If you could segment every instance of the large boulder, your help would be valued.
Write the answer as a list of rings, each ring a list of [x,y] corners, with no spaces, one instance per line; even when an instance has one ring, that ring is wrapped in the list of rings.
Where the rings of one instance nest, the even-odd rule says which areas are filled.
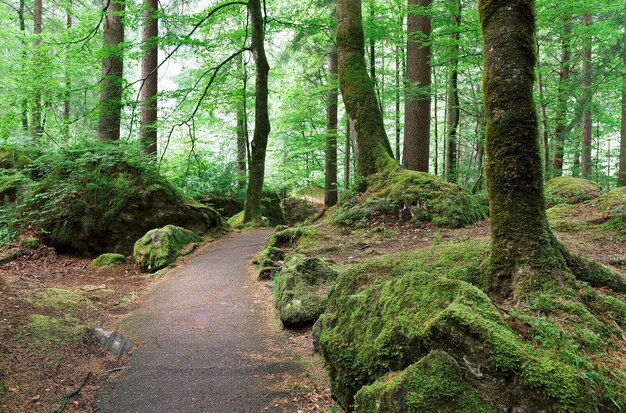
[[[295,328],[313,324],[325,310],[327,298],[332,284],[339,274],[334,270],[329,262],[315,258],[310,258],[298,253],[292,253],[287,259],[280,272],[277,276],[277,287],[275,299],[275,305],[281,320],[286,327]]]
[[[539,411],[556,412],[621,411],[626,408],[626,375],[621,368],[623,355],[622,332],[626,322],[626,303],[611,292],[598,291],[581,282],[575,282],[570,273],[562,291],[539,292],[526,298],[525,303],[494,302],[481,290],[487,288],[490,280],[484,263],[489,251],[488,243],[473,240],[432,246],[414,252],[378,257],[357,265],[340,274],[329,295],[326,311],[314,326],[314,339],[326,362],[334,396],[345,410],[364,413],[381,412],[471,412],[510,411],[522,413]]]
[[[261,208],[263,216],[267,218],[272,226],[284,225],[287,223],[284,212],[282,207],[280,198],[276,192],[270,191],[262,191],[262,204]]]
[[[226,219],[230,218],[242,211],[244,207],[244,201],[235,196],[224,195],[220,194],[208,194],[200,200],[201,203],[214,209],[219,212],[222,217]]]
[[[151,230],[135,243],[133,253],[133,257],[141,272],[155,272],[173,263],[179,256],[187,254],[193,250],[197,244],[201,242],[202,238],[190,231],[183,228],[171,225],[168,225],[162,228]]]
[[[21,220],[41,227],[48,243],[62,252],[76,252],[93,255],[110,252],[128,255],[132,252],[135,241],[151,229],[164,227],[169,224],[185,228],[197,234],[202,234],[221,225],[222,219],[215,210],[190,200],[169,183],[142,154],[139,148],[127,143],[101,143],[81,144],[54,152],[49,152],[33,161],[30,167],[31,178],[36,182],[29,198],[20,210]]]
[[[601,193],[601,187],[596,183],[585,179],[566,176],[552,178],[545,184],[546,206],[549,208],[555,205],[562,204],[576,204],[594,199],[599,197]]]

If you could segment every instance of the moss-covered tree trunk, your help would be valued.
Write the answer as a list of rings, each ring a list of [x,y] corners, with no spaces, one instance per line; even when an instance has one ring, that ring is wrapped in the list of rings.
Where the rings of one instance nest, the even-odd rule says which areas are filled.
[[[535,42],[535,0],[479,0],[479,10],[484,40],[484,89],[487,119],[486,147],[487,155],[486,171],[490,202],[492,247],[490,262],[493,279],[492,292],[499,296],[506,296],[557,282],[559,269],[565,270],[566,266],[559,246],[548,225],[545,210],[542,167],[538,137],[538,123],[533,97],[533,87],[536,61]]]
[[[268,78],[270,67],[266,56],[264,44],[265,36],[263,13],[260,0],[248,0],[248,10],[250,18],[251,36],[251,46],[256,68],[256,77],[255,86],[256,90],[255,105],[255,127],[251,149],[248,185],[244,213],[244,223],[258,221],[262,218],[261,206],[265,169],[265,163],[267,143],[271,128],[268,109]]]
[[[329,89],[327,97],[327,131],[325,152],[325,206],[330,207],[336,205],[338,201],[337,174],[337,135],[338,113],[338,96],[336,82],[338,68],[336,44],[332,43],[329,48],[328,74],[329,76]]]
[[[381,112],[377,100],[373,85],[367,71],[364,50],[365,44],[362,17],[362,5],[360,0],[337,0],[337,40],[339,71],[339,83],[347,113],[353,122],[356,135],[355,155],[356,159],[356,171],[358,175],[366,176],[383,170],[396,163],[389,153],[389,146]]]
[[[98,129],[98,139],[103,140],[118,140],[120,136],[123,84],[123,54],[124,28],[122,20],[122,15],[125,9],[125,3],[118,0],[110,0],[107,4],[106,14],[104,18],[104,46],[106,55],[103,60],[102,67],[102,77],[100,99],[100,113]]]

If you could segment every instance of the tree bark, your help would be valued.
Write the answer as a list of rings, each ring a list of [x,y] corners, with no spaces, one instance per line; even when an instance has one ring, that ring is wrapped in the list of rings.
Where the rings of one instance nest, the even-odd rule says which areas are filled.
[[[242,95],[237,104],[237,166],[239,177],[238,181],[239,188],[244,188],[245,186],[247,166],[247,152],[249,136],[248,135],[247,108],[247,82],[248,78],[247,69],[244,63],[242,55],[240,55],[238,59],[238,66],[241,71],[242,87],[241,91]]]
[[[553,155],[551,176],[562,176],[564,164],[564,148],[567,132],[567,111],[568,87],[571,71],[570,65],[571,63],[571,27],[567,17],[563,19],[562,52],[560,73],[559,74],[559,81],[557,95],[557,104],[555,118],[556,124],[554,134],[554,151]]]
[[[582,160],[582,176],[587,179],[591,178],[592,172],[592,113],[591,109],[592,99],[592,86],[591,82],[592,58],[591,34],[585,34],[583,42],[582,77],[582,101],[584,106],[584,110],[582,124],[581,148]],[[585,13],[583,17],[583,26],[588,27],[591,23],[592,17],[591,13]]]
[[[487,122],[486,148],[487,158],[486,169],[490,199],[491,235],[492,240],[490,262],[492,281],[490,293],[500,297],[507,297],[513,294],[518,298],[523,298],[524,291],[557,284],[556,269],[567,269],[556,240],[550,229],[546,218],[543,185],[543,171],[538,138],[538,123],[533,97],[536,61],[534,0],[479,0],[479,12],[483,34],[484,65],[485,69],[484,88]]]
[[[407,49],[407,87],[405,105],[405,120],[403,164],[407,169],[428,172],[429,168],[430,133],[430,103],[431,69],[430,64],[431,48],[429,43],[432,30],[430,17],[424,16],[423,9],[431,6],[433,0],[408,0],[409,10],[407,18],[407,32],[408,36]]]
[[[141,70],[143,82],[141,93],[140,123],[141,127],[140,132],[140,139],[145,153],[156,156],[157,152],[158,126],[157,128],[158,112],[158,53],[159,35],[158,0],[144,0],[143,7],[143,22],[142,33],[143,51],[141,63]]]
[[[622,70],[622,128],[620,138],[619,161],[619,172],[617,178],[617,184],[620,186],[626,186],[626,69]],[[625,40],[623,45],[624,59],[624,67],[626,68],[626,40]],[[626,37],[626,16],[624,19],[624,40]]]
[[[547,106],[544,95],[544,88],[542,75],[540,69],[537,72],[537,85],[541,118],[541,132],[543,147],[543,156],[544,178],[550,174],[550,155],[548,126],[547,111]],[[539,50],[538,55],[539,57]]]
[[[249,169],[249,178],[244,213],[244,223],[260,221],[262,215],[261,206],[265,169],[266,148],[271,128],[268,105],[269,90],[268,85],[268,77],[270,68],[265,51],[265,30],[262,6],[260,0],[248,0],[248,12],[250,17],[251,37],[251,47],[256,67],[256,74],[255,87],[256,91],[255,102],[255,127],[251,149],[251,155]]]
[[[64,101],[63,124],[63,132],[66,138],[69,139],[70,135],[71,102],[71,75],[66,65],[65,72],[65,86]],[[71,11],[72,3],[70,0],[66,12],[66,27],[69,31],[72,27],[72,16]]]
[[[350,187],[351,154],[350,156],[352,142],[351,133],[351,123],[348,117],[347,119],[346,124],[346,139],[345,143],[344,164],[344,189],[348,190]]]
[[[461,19],[461,0],[451,0],[451,7],[454,30],[451,37],[451,46],[449,66],[447,110],[448,114],[447,119],[448,129],[446,159],[445,167],[447,182],[457,183],[458,156],[457,149],[457,130],[459,125],[460,117],[458,86],[459,43]]]
[[[346,110],[353,123],[356,133],[356,167],[358,175],[367,176],[384,170],[395,163],[391,155],[382,116],[371,79],[368,75],[364,53],[364,39],[361,1],[349,0],[337,0],[337,40],[339,71],[339,82]]]
[[[24,0],[20,0],[19,5],[18,13],[18,17],[19,25],[22,36],[22,58],[24,59],[22,65],[23,67],[25,64],[26,52],[25,31],[26,30],[24,14],[25,10],[25,4]],[[21,104],[21,124],[23,132],[27,134],[29,130],[28,119],[28,103],[27,99],[22,99]]]
[[[34,89],[31,116],[31,136],[35,144],[39,143],[43,134],[42,117],[42,106],[41,102],[42,98],[41,85],[41,80],[36,80]],[[38,73],[38,69],[41,65],[42,56],[40,51],[42,28],[42,0],[35,0],[33,10],[34,28],[33,32],[35,36],[34,45],[34,60],[33,64],[35,73]]]
[[[122,15],[125,9],[125,3],[118,0],[107,0],[108,3],[104,20],[104,45],[106,56],[103,60],[102,69],[102,83],[100,95],[100,113],[98,131],[98,139],[103,140],[118,140],[120,136],[123,84],[123,55],[124,29],[122,19]]]
[[[396,46],[395,63],[395,129],[395,146],[396,160],[401,161],[400,154],[401,125],[400,98],[400,91],[401,85],[400,81],[401,77],[400,58],[400,45]],[[402,24],[402,18],[401,23]]]
[[[329,89],[327,99],[327,122],[326,126],[327,132],[326,140],[325,175],[325,207],[331,207],[337,204],[338,200],[337,173],[337,135],[338,113],[338,93],[336,84],[337,80],[338,64],[337,49],[335,44],[331,44],[329,48],[328,61],[328,71],[330,88]]]

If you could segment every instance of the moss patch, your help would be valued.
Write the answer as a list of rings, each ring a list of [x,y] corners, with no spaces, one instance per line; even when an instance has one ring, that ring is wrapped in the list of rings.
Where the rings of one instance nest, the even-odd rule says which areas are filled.
[[[309,324],[313,324],[325,310],[328,293],[332,283],[337,277],[338,273],[332,268],[330,263],[316,258],[309,258],[299,253],[292,253],[288,258],[277,277],[276,281],[277,285],[275,303],[280,319],[286,327],[298,327]]]
[[[599,185],[594,182],[584,179],[565,176],[562,176],[553,178],[545,184],[546,206],[549,208],[555,205],[562,204],[576,204],[593,199],[598,198],[601,193],[601,189]]]
[[[106,253],[101,255],[97,258],[92,261],[91,265],[95,267],[109,267],[124,263],[125,261],[125,256],[120,254],[110,253]]]
[[[367,191],[359,198],[344,200],[343,205],[336,211],[335,221],[345,225],[364,224],[373,216],[382,215],[393,215],[400,221],[410,221],[414,223],[429,222],[442,227],[457,228],[467,226],[484,219],[486,214],[484,210],[473,195],[459,186],[444,181],[436,176],[424,173],[394,168],[390,172],[378,173],[367,178]]]
[[[173,263],[187,245],[202,242],[201,238],[192,232],[183,228],[170,225],[150,231],[135,243],[133,257],[142,272],[155,272]]]
[[[609,297],[580,283],[578,288],[565,287],[561,290],[527,296],[520,304],[493,303],[481,289],[488,289],[490,281],[482,270],[489,249],[488,243],[474,241],[428,246],[419,251],[375,258],[354,266],[340,275],[329,296],[327,310],[314,326],[314,338],[326,361],[334,394],[344,409],[364,411],[373,406],[389,406],[389,411],[448,411],[433,409],[439,399],[450,401],[449,392],[459,391],[469,398],[463,402],[476,408],[468,411],[561,411],[565,412],[618,411],[626,407],[626,379],[619,373],[624,347],[619,325],[623,322],[622,298]],[[408,409],[409,395],[413,396],[414,410]],[[444,364],[441,351],[453,359]],[[440,385],[442,380],[451,380],[450,386]],[[421,398],[426,388],[429,399]],[[393,372],[403,372],[396,376],[387,376]],[[600,312],[602,305],[611,310]]]
[[[237,229],[255,228],[262,227],[270,227],[271,225],[269,220],[264,216],[258,221],[254,221],[246,223],[243,222],[244,216],[244,211],[241,211],[227,220],[228,223],[232,228]]]
[[[87,332],[87,328],[79,323],[79,320],[71,317],[58,318],[35,314],[29,316],[27,324],[21,327],[19,333],[24,335],[23,340],[28,340],[35,347],[41,349],[60,343],[74,341],[81,341]]]
[[[79,292],[58,288],[48,288],[34,293],[26,297],[25,300],[40,309],[54,310],[63,312],[64,313],[70,313],[83,307],[92,305],[91,301]]]
[[[289,250],[295,247],[299,239],[305,234],[311,232],[305,227],[292,227],[278,226],[268,239],[265,248],[255,257],[254,262],[259,269],[274,267],[279,267],[279,261],[284,260]]]

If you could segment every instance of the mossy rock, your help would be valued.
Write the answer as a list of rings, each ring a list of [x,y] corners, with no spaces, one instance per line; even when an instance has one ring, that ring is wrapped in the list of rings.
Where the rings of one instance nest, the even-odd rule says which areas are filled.
[[[296,246],[298,241],[308,230],[304,227],[292,227],[278,226],[268,239],[265,248],[253,259],[258,268],[279,267],[279,261],[283,261],[288,251],[292,249]]]
[[[602,195],[596,202],[597,208],[597,212],[601,213],[613,211],[618,210],[617,212],[622,213],[626,213],[626,187],[622,187],[613,190],[607,193]]]
[[[264,216],[261,217],[260,221],[256,222],[251,222],[245,223],[243,222],[244,218],[244,211],[240,211],[240,212],[233,216],[227,220],[228,225],[235,229],[240,229],[262,227],[270,227],[271,224],[268,218]]]
[[[111,253],[102,254],[91,262],[91,265],[98,268],[105,267],[112,267],[125,262],[125,256],[121,254]]]
[[[549,208],[555,205],[562,204],[576,204],[594,199],[599,197],[601,193],[601,189],[599,185],[594,182],[584,179],[565,176],[553,178],[545,184],[546,206]]]
[[[302,198],[291,196],[285,200],[285,214],[287,225],[292,226],[309,220],[318,214],[318,210],[310,202]]]
[[[38,349],[44,349],[57,344],[69,342],[75,342],[83,340],[88,330],[78,319],[67,316],[59,318],[36,314],[31,314],[28,318],[28,323],[18,329],[18,333],[21,337],[20,340],[26,344],[31,345]]]
[[[189,244],[198,243],[203,240],[194,233],[183,228],[169,225],[162,228],[151,230],[135,243],[133,256],[136,263],[142,272],[155,272],[166,267],[172,263],[179,257]]]
[[[272,226],[285,225],[287,224],[284,211],[281,204],[281,200],[279,196],[276,192],[266,190],[262,192],[261,207],[261,211],[263,216],[267,218]]]
[[[388,411],[415,412],[448,411],[426,406],[448,398],[450,387],[437,384],[438,377],[452,380],[452,386],[470,399],[463,401],[481,411],[556,412],[617,411],[626,408],[626,375],[617,368],[623,350],[615,342],[621,340],[622,309],[612,301],[611,310],[597,315],[597,307],[584,303],[580,285],[563,287],[563,291],[527,297],[527,303],[506,310],[494,304],[480,288],[487,288],[490,280],[482,273],[489,249],[488,243],[473,240],[431,246],[415,252],[378,257],[354,266],[339,276],[330,293],[326,310],[314,327],[314,340],[325,359],[335,397],[345,410],[366,412],[370,406],[390,406]],[[440,352],[445,352],[461,370],[433,366],[433,353],[442,361]],[[387,387],[384,381],[392,372],[400,372],[397,380]],[[429,389],[428,400],[421,400],[425,388]],[[415,403],[412,409],[407,402],[409,393]],[[597,358],[598,351],[603,353],[602,361]]]
[[[70,313],[81,309],[81,308],[93,306],[93,303],[87,298],[79,292],[58,288],[48,288],[33,293],[25,297],[25,301],[30,303],[39,309],[59,311],[65,313]]]
[[[26,225],[38,225],[45,234],[45,242],[61,252],[69,252],[94,255],[113,252],[128,255],[132,252],[134,242],[149,230],[170,224],[182,227],[199,234],[221,226],[222,220],[217,211],[187,198],[159,173],[154,165],[147,160],[138,146],[124,142],[92,142],[82,143],[55,151],[49,151],[30,163],[27,169],[30,176],[36,183],[24,206],[18,209],[21,221]]]
[[[201,203],[214,209],[220,213],[220,215],[226,219],[230,218],[242,211],[244,207],[244,201],[235,196],[231,196],[219,194],[208,194],[200,200]]]
[[[20,173],[0,173],[0,206],[14,206],[23,203],[29,195],[32,189],[32,181],[27,177]]]
[[[31,161],[35,157],[40,153],[39,149],[32,147],[25,147],[14,145],[2,145],[0,148],[0,169],[12,170],[12,171],[24,169]]]
[[[454,358],[441,350],[433,350],[417,362],[398,373],[392,373],[378,380],[371,385],[363,387],[356,395],[355,412],[362,413],[410,413],[427,412],[450,413],[497,413],[496,409],[489,405],[464,379],[459,365]]]
[[[420,172],[401,169],[395,169],[390,172],[384,172],[370,176],[367,180],[367,190],[360,199],[354,198],[343,204],[336,214],[344,214],[339,218],[335,217],[335,222],[348,223],[366,223],[370,217],[382,214],[395,215],[399,221],[410,221],[416,224],[428,222],[441,227],[456,228],[468,226],[486,218],[486,212],[471,193],[455,184],[449,183],[436,176]]]
[[[329,262],[315,258],[310,258],[298,253],[291,253],[276,278],[277,285],[275,303],[280,319],[286,327],[295,328],[313,324],[325,310],[328,293],[331,285],[337,277],[338,273],[334,270]]]

